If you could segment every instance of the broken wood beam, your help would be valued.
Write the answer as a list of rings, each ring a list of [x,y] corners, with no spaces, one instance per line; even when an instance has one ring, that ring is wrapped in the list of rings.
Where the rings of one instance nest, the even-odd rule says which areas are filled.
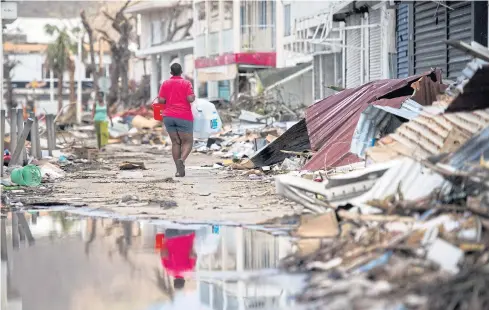
[[[16,165],[21,160],[22,156],[22,151],[25,150],[25,142],[30,131],[33,123],[33,119],[29,118],[26,123],[21,134],[20,135],[17,141],[15,150],[11,157],[10,164],[9,162],[9,167]]]

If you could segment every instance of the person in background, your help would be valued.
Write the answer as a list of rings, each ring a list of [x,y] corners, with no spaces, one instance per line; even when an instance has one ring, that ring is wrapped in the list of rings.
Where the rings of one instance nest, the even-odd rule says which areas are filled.
[[[175,290],[184,288],[185,282],[184,274],[193,271],[196,263],[196,254],[194,248],[195,232],[187,230],[167,229],[162,237],[162,246],[160,252],[160,256],[162,264],[169,276],[173,277],[173,285]]]
[[[172,77],[162,83],[159,91],[158,102],[165,105],[163,112],[163,121],[172,143],[172,156],[176,166],[176,177],[185,177],[185,161],[191,152],[193,145],[193,116],[191,107],[191,103],[196,99],[193,90],[192,85],[189,81],[182,79],[182,68],[180,64],[174,62],[170,68]]]
[[[97,145],[99,149],[103,149],[106,144],[108,144],[109,135],[108,128],[108,119],[110,122],[111,126],[113,126],[112,118],[109,110],[104,100],[104,96],[103,92],[98,92],[96,100],[93,105],[92,112],[92,117],[94,121],[96,134],[97,138]]]

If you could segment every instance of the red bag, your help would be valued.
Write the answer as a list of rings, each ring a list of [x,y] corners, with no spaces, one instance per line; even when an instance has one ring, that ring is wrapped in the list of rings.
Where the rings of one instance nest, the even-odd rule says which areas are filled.
[[[161,250],[165,248],[165,242],[164,237],[165,237],[164,233],[157,233],[155,237],[155,249],[157,250]]]

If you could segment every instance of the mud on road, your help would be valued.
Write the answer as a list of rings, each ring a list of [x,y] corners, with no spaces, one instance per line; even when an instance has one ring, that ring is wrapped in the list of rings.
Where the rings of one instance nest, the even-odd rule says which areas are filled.
[[[295,204],[276,196],[273,180],[251,180],[240,171],[229,171],[207,167],[221,160],[205,154],[192,153],[186,162],[187,174],[185,178],[174,178],[175,170],[169,151],[159,150],[146,146],[111,145],[99,157],[102,163],[93,163],[80,166],[64,167],[68,174],[65,178],[54,183],[48,196],[41,199],[61,203],[83,203],[89,207],[112,211],[125,215],[134,215],[142,217],[157,217],[172,220],[199,221],[232,221],[246,223],[252,223],[294,212]],[[144,162],[146,170],[119,170],[119,164],[125,161]]]

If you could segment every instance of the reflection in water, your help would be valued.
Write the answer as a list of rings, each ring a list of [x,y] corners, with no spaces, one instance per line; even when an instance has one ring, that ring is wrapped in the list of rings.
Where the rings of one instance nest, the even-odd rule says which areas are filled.
[[[129,309],[133,310],[166,309],[284,309],[291,305],[291,277],[274,282],[272,278],[263,275],[252,281],[243,279],[249,272],[276,268],[280,259],[291,252],[291,243],[287,238],[273,236],[263,232],[233,227],[165,225],[147,221],[121,221],[111,218],[100,218],[80,216],[62,212],[38,212],[34,213],[9,213],[7,218],[2,218],[2,265],[7,264],[8,271],[6,299],[2,297],[2,304],[7,300],[9,304],[21,302],[24,310]]]

